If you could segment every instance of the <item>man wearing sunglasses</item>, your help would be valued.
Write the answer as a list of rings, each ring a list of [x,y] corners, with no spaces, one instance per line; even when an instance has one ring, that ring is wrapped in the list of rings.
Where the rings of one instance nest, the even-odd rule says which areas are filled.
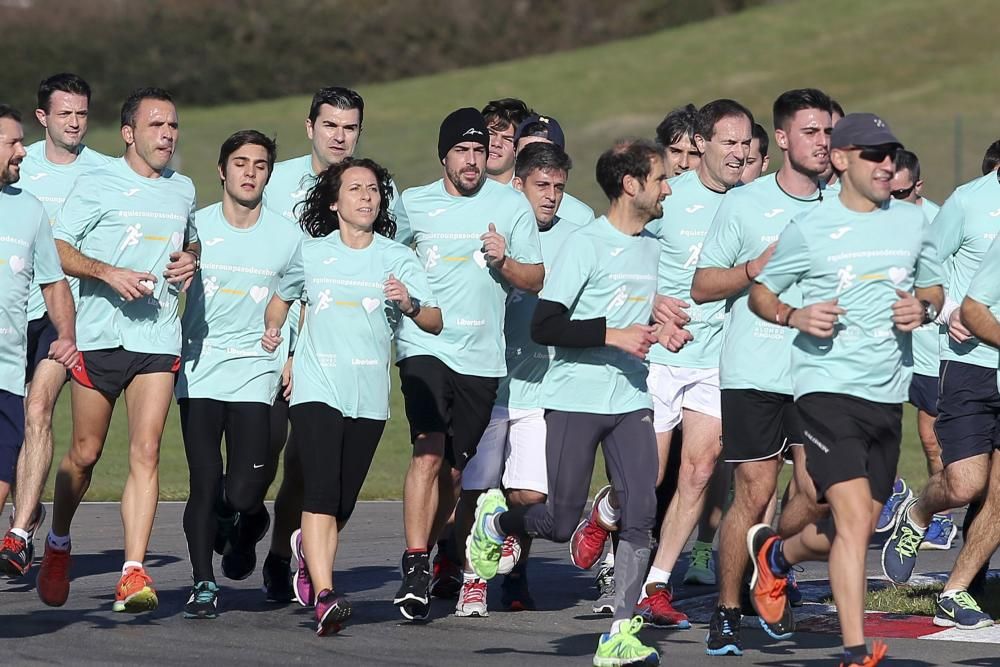
[[[910,332],[935,317],[944,300],[942,269],[933,245],[925,240],[925,220],[918,207],[907,205],[884,206],[890,195],[895,153],[902,146],[882,119],[869,113],[848,114],[833,130],[830,157],[841,183],[840,192],[789,223],[780,236],[774,254],[750,290],[750,308],[762,319],[797,329],[791,360],[792,387],[806,453],[807,469],[816,486],[818,500],[830,503],[831,514],[783,541],[767,524],[758,524],[748,531],[747,541],[753,565],[751,596],[762,622],[792,628],[791,609],[785,593],[790,567],[803,561],[828,558],[832,591],[838,612],[844,649],[842,664],[876,665],[885,657],[886,647],[878,642],[869,653],[864,636],[865,555],[882,504],[890,497],[900,450],[903,405],[910,380]],[[803,306],[797,309],[779,300],[794,286],[800,287]]]

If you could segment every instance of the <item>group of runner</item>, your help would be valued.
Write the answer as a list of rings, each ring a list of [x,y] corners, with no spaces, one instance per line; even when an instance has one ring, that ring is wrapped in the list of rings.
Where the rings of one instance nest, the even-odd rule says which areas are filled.
[[[257,130],[238,131],[221,143],[218,162],[222,201],[196,211],[194,184],[169,167],[181,131],[176,106],[165,89],[139,88],[121,106],[122,157],[114,159],[85,147],[91,89],[78,75],[58,74],[41,82],[35,114],[45,138],[25,148],[21,114],[0,104],[0,273],[4,290],[0,307],[0,508],[12,491],[15,509],[0,551],[0,569],[10,577],[25,575],[34,560],[33,538],[46,516],[40,499],[53,456],[52,413],[63,386],[70,378],[74,433],[56,476],[52,517],[37,582],[39,598],[50,607],[66,603],[71,582],[71,524],[103,449],[115,403],[124,393],[129,433],[128,475],[121,501],[126,551],[114,611],[147,612],[159,603],[144,562],[157,502],[159,445],[171,401],[177,399],[191,486],[183,520],[194,578],[184,617],[215,618],[220,608],[212,552],[231,581],[256,572],[256,545],[272,532],[262,571],[267,598],[313,607],[318,635],[337,632],[352,610],[333,582],[339,535],[351,516],[388,418],[392,344],[414,450],[404,483],[402,582],[393,602],[407,620],[427,619],[432,597],[456,598],[456,616],[488,617],[487,580],[503,573],[502,604],[508,610],[534,609],[526,568],[533,538],[570,542],[573,564],[588,570],[600,561],[596,609],[613,617],[594,655],[594,665],[658,664],[659,654],[637,637],[643,624],[685,628],[689,619],[673,606],[673,572],[692,533],[698,531],[684,583],[720,585],[706,643],[709,655],[742,654],[741,619],[752,613],[772,638],[790,638],[798,595],[791,568],[806,560],[827,560],[844,643],[843,664],[877,665],[887,649],[864,638],[865,553],[875,530],[887,533],[882,565],[893,582],[908,580],[921,547],[949,548],[957,530],[947,511],[971,503],[961,553],[939,601],[935,624],[971,629],[993,623],[972,596],[1000,539],[993,459],[1000,411],[996,376],[1000,335],[996,237],[1000,144],[989,147],[982,177],[960,187],[940,209],[923,197],[919,163],[877,115],[851,113],[817,89],[786,90],[773,102],[773,142],[782,156],[780,169],[765,176],[771,139],[747,107],[729,98],[677,108],[655,129],[656,141],[618,140],[598,158],[595,177],[610,204],[602,216],[566,192],[572,165],[560,123],[509,97],[447,114],[437,135],[441,179],[399,193],[385,166],[354,155],[363,129],[364,100],[349,88],[318,90],[304,122],[311,153],[278,163],[276,142]],[[903,401],[914,403],[931,479],[919,499],[897,475]],[[582,520],[599,445],[610,477]],[[780,469],[787,460],[795,468],[773,528]],[[271,516],[262,502],[284,455],[284,474]],[[676,480],[666,473],[670,456],[680,457]]]

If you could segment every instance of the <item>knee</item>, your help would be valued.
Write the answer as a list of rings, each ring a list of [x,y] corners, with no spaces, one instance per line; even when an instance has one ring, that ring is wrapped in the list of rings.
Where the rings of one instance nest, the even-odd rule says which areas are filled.
[[[47,401],[37,397],[29,397],[25,404],[25,427],[26,431],[34,433],[40,433],[50,431],[52,426],[52,414],[53,406],[49,405]]]
[[[553,517],[550,512],[546,512],[544,516],[539,520],[538,531],[541,535],[549,534],[551,541],[558,543],[569,542],[579,523],[580,522],[568,515],[563,517]]]
[[[133,441],[130,445],[129,462],[131,466],[138,466],[144,468],[157,468],[159,461],[159,441],[155,440],[149,441]]]
[[[946,479],[948,486],[948,492],[950,504],[957,506],[965,505],[976,500],[981,496],[985,482],[976,475],[968,475],[956,470],[946,469]]]
[[[679,479],[679,486],[684,487],[699,493],[709,484],[715,469],[716,463],[716,457],[699,457],[683,462]]]
[[[227,476],[226,495],[226,500],[228,504],[233,510],[243,513],[248,513],[258,509],[263,499],[263,493],[260,493],[249,484],[230,484]]]
[[[101,443],[97,441],[85,440],[75,440],[64,460],[72,466],[80,469],[90,471],[96,464],[102,455]]]
[[[413,456],[410,463],[410,472],[415,475],[423,479],[436,479],[439,475],[442,469],[443,459],[441,455],[434,453],[420,453]]]

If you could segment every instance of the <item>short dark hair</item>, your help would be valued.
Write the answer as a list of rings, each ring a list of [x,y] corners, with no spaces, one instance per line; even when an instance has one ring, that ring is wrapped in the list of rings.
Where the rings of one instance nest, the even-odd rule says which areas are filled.
[[[391,176],[387,169],[370,159],[349,157],[338,163],[333,164],[320,173],[305,199],[296,206],[295,210],[300,224],[304,231],[312,237],[324,237],[339,229],[340,224],[338,211],[331,210],[330,206],[338,201],[343,175],[349,168],[358,167],[368,169],[374,173],[378,183],[381,200],[378,215],[373,226],[374,232],[391,239],[395,237],[396,229],[395,217],[390,211],[393,193]]]
[[[143,100],[150,99],[158,100],[173,103],[173,99],[170,93],[164,89],[156,87],[146,87],[134,90],[131,92],[121,107],[121,126],[135,126],[136,114],[140,105]]]
[[[515,168],[515,174],[518,178],[525,179],[532,173],[537,170],[547,171],[552,170],[562,171],[568,174],[572,167],[572,161],[566,152],[555,144],[547,142],[534,142],[521,149],[517,154]]]
[[[909,170],[915,184],[920,179],[920,163],[917,155],[911,151],[903,149],[899,149],[896,153],[894,164],[896,170]]]
[[[268,171],[268,181],[272,172],[277,155],[277,145],[275,141],[257,130],[248,129],[238,131],[229,136],[220,147],[218,166],[225,174],[225,166],[230,156],[237,150],[246,145],[257,145],[263,147],[267,153]]]
[[[363,122],[364,102],[360,94],[349,88],[337,86],[321,88],[314,95],[311,102],[308,119],[314,123],[323,105],[329,105],[342,110],[358,109],[359,113],[359,124]]]
[[[997,169],[1000,164],[1000,140],[995,141],[987,148],[983,159],[982,168],[983,176]]]
[[[759,140],[760,152],[762,159],[767,156],[769,147],[769,136],[767,131],[763,126],[758,123],[754,123],[752,130],[752,139]]]
[[[480,112],[489,127],[504,130],[511,126],[515,128],[534,112],[521,100],[516,98],[503,98],[498,100],[493,100],[487,103]]]
[[[840,103],[836,100],[831,98],[830,101],[831,109],[831,113],[835,113],[843,118],[846,114],[843,108]]]
[[[75,74],[63,72],[48,77],[40,82],[37,93],[37,108],[41,109],[48,113],[50,109],[51,96],[56,91],[85,96],[89,104],[91,97],[91,89],[88,83],[82,78]]]
[[[699,109],[696,121],[695,134],[702,136],[706,141],[713,138],[716,124],[724,118],[743,116],[747,118],[752,126],[755,122],[752,112],[745,106],[731,99],[723,98],[709,102]]]
[[[772,109],[773,113],[773,125],[775,129],[784,129],[785,125],[798,111],[808,109],[818,109],[832,114],[832,100],[820,90],[812,88],[804,88],[785,91],[774,101]]]
[[[693,138],[697,122],[698,108],[690,103],[674,109],[668,113],[656,128],[656,142],[665,147],[678,142],[685,136],[693,142]]]
[[[20,124],[22,121],[22,115],[17,109],[7,104],[0,103],[0,119],[5,118],[9,118]]]
[[[645,139],[624,139],[618,141],[598,158],[596,169],[596,180],[611,202],[621,197],[624,191],[623,182],[624,177],[631,176],[642,181],[648,177],[652,169],[651,160],[663,157],[663,147]]]

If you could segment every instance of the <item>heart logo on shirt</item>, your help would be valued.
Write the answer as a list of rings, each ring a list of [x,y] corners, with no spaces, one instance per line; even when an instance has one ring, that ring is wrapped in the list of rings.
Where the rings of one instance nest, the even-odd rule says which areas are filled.
[[[381,302],[377,299],[369,297],[362,298],[362,305],[366,312],[371,313],[376,310],[379,306]]]
[[[9,265],[12,272],[15,275],[23,271],[26,265],[24,258],[17,256],[11,256],[9,260]]]
[[[268,287],[254,286],[249,291],[250,296],[254,302],[259,304],[267,297],[269,293]]]
[[[170,241],[171,247],[176,250],[180,249],[183,242],[183,235],[179,232],[173,232],[170,237]]]
[[[484,254],[481,250],[476,250],[472,256],[475,263],[481,268],[486,268],[486,258]]]
[[[889,271],[889,277],[894,285],[899,285],[907,279],[909,275],[909,270],[904,267],[892,267]]]

